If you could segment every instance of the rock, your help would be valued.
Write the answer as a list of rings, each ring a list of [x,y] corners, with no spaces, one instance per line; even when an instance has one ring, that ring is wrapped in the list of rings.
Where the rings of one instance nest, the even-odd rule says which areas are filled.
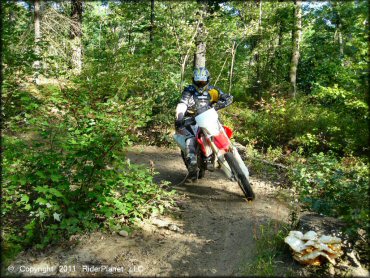
[[[305,212],[301,214],[298,225],[300,230],[304,232],[313,230],[319,234],[326,235],[331,235],[337,233],[341,230],[341,228],[345,227],[345,224],[336,218],[323,216],[313,212]]]
[[[333,276],[337,273],[335,273],[335,269],[333,265],[330,265],[328,271],[331,276]]]
[[[369,277],[370,275],[369,271],[361,266],[359,267],[353,268],[355,267],[350,267],[351,275],[353,277]]]
[[[123,230],[122,229],[119,233],[120,236],[127,237],[129,235],[127,231]]]
[[[153,224],[161,228],[163,228],[167,227],[170,223],[168,222],[157,218],[153,218],[151,221],[152,223]]]
[[[343,234],[341,230],[346,226],[343,222],[335,218],[331,217],[323,216],[323,215],[311,212],[305,212],[301,214],[298,224],[298,229],[304,233],[308,231],[313,230],[319,234],[323,235],[327,235],[336,236],[342,238],[342,249],[344,254],[341,256],[340,261],[336,266],[331,266],[328,270],[328,275],[333,275],[333,271],[337,275],[348,274],[352,277],[369,277],[370,275],[369,271],[363,267],[360,261],[359,247],[352,244],[347,235]],[[322,239],[326,239],[324,236]],[[364,246],[364,243],[361,244]]]
[[[172,231],[179,232],[181,233],[182,231],[183,230],[176,225],[174,224],[169,224],[168,227],[168,229]]]

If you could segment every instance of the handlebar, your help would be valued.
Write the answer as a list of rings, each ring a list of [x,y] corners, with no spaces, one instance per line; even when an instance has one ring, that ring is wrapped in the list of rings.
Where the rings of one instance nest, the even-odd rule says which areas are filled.
[[[183,119],[183,126],[186,127],[191,125],[195,125],[196,123],[195,119],[192,117],[188,118]]]

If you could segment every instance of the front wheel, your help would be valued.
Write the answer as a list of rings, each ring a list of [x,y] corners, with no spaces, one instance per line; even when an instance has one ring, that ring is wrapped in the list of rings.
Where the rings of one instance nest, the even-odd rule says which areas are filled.
[[[224,156],[235,177],[247,200],[252,200],[256,197],[251,187],[247,177],[243,172],[236,159],[233,154],[229,152],[224,154]]]

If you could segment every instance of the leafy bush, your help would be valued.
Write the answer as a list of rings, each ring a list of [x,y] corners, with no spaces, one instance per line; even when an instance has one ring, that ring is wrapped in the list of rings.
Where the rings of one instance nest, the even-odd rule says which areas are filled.
[[[290,177],[296,187],[300,190],[302,201],[307,204],[314,210],[318,212],[337,217],[348,223],[351,230],[348,232],[355,232],[359,228],[365,229],[369,234],[370,228],[370,221],[368,203],[369,196],[368,187],[369,182],[368,165],[360,160],[353,157],[347,157],[340,160],[331,155],[326,155],[320,153],[308,158],[305,163],[297,163],[291,173]]]
[[[129,163],[124,158],[123,148],[129,146],[136,137],[138,129],[146,125],[150,117],[151,111],[140,96],[127,99],[124,106],[117,95],[103,101],[97,101],[86,94],[81,94],[79,90],[46,86],[34,91],[15,92],[14,100],[18,99],[26,113],[8,115],[4,137],[3,180],[2,195],[3,199],[4,239],[8,240],[7,246],[35,246],[42,248],[49,244],[76,233],[102,226],[115,230],[157,211],[162,212],[171,202],[172,192],[168,192],[164,187],[153,182],[153,177],[149,170]],[[33,100],[36,93],[40,96],[36,108]]]
[[[227,119],[226,123],[231,124],[235,130],[235,136],[238,141],[245,144],[253,143],[257,148],[266,150],[269,146],[276,147],[280,146],[287,150],[293,151],[301,148],[307,155],[321,151],[326,152],[330,150],[336,152],[338,155],[347,154],[365,155],[368,151],[367,143],[369,136],[368,130],[367,115],[364,111],[366,105],[358,99],[359,106],[353,108],[354,103],[358,103],[353,99],[347,102],[347,109],[341,109],[339,103],[339,109],[332,106],[327,107],[318,101],[319,97],[317,94],[312,97],[303,96],[293,100],[287,100],[280,98],[272,98],[268,101],[263,100],[257,103],[255,109],[253,110],[239,103],[223,112]],[[327,100],[327,94],[324,94],[320,101]]]

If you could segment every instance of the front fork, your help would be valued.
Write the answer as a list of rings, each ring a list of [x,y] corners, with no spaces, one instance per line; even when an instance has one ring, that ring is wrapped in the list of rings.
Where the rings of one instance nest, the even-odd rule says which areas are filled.
[[[223,150],[218,149],[216,145],[210,140],[209,139],[209,143],[212,149],[215,156],[221,167],[221,168],[227,177],[231,180],[233,179],[233,173],[224,157],[225,151]]]
[[[241,157],[236,147],[231,144],[230,143],[230,147],[232,151],[232,152],[238,163],[238,164],[248,180],[249,180],[249,171],[247,167]]]
[[[225,151],[223,150],[218,149],[216,145],[210,139],[209,141],[210,145],[217,159],[220,164],[221,168],[224,172],[228,178],[232,180],[234,176],[233,175],[232,171],[224,157]],[[235,146],[230,142],[229,148],[233,154],[241,169],[245,175],[248,180],[249,178],[249,171],[241,157]]]

